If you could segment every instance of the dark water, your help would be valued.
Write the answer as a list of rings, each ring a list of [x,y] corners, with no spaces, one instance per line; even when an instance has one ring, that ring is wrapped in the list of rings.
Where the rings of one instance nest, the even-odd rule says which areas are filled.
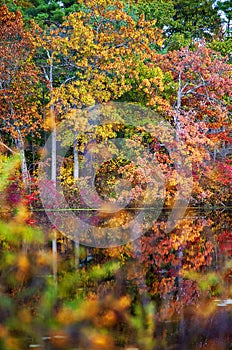
[[[195,253],[199,255],[195,267],[193,262],[191,269],[191,274],[186,278],[180,274],[176,276],[175,280],[176,284],[174,290],[170,290],[161,296],[146,294],[147,289],[149,292],[149,283],[146,277],[139,281],[144,289],[140,295],[141,304],[146,308],[149,303],[154,301],[156,306],[156,311],[154,314],[154,345],[147,345],[146,341],[142,345],[136,344],[138,349],[167,349],[193,350],[200,349],[221,350],[232,349],[232,250],[231,211],[221,210],[191,210],[187,212],[185,219],[178,221],[179,232],[185,230],[186,220],[190,221],[192,229],[196,228],[200,230],[200,236],[199,240],[203,239],[201,249]],[[201,268],[197,264],[198,260],[204,259],[207,243],[211,250]],[[120,331],[128,332],[128,344],[132,344],[133,332],[127,331],[126,327]],[[163,276],[170,276],[168,269],[172,270],[172,263],[168,267],[164,267]]]
[[[223,350],[232,349],[232,237],[231,222],[232,224],[231,211],[221,210],[191,210],[187,213],[187,217],[191,219],[192,228],[201,227],[200,237],[205,239],[201,250],[197,252],[200,260],[205,253],[206,243],[211,244],[211,261],[206,263],[204,267],[191,266],[191,273],[187,281],[193,281],[198,283],[190,285],[191,292],[185,283],[186,279],[177,275],[177,291],[175,297],[169,292],[160,300],[157,306],[156,322],[154,335],[156,344],[153,349],[178,349],[183,350],[208,349],[212,350],[217,349]],[[185,220],[179,220],[179,228],[184,230]],[[197,272],[197,277],[193,273]]]
[[[178,265],[160,263],[160,269],[156,270],[152,267],[149,271],[142,275],[140,269],[142,265],[140,254],[146,254],[140,241],[134,243],[135,258],[133,263],[125,263],[122,268],[120,274],[111,281],[101,282],[98,287],[98,292],[103,300],[111,292],[118,298],[129,293],[134,301],[134,305],[139,304],[144,322],[142,327],[141,335],[122,318],[112,328],[111,334],[115,344],[115,349],[166,350],[174,349],[179,350],[213,349],[223,350],[232,349],[232,250],[231,211],[222,208],[215,210],[189,210],[185,216],[176,223],[178,236],[200,231],[199,238],[193,241],[193,253],[191,253],[191,239],[177,255]],[[162,286],[162,280],[168,279],[170,276],[174,276],[174,288],[163,292],[159,289],[154,294],[149,277],[149,273],[158,274],[154,279],[158,279],[160,283],[159,288]],[[152,317],[153,328],[150,332],[147,323],[146,311],[152,303],[155,308]],[[89,255],[94,258],[89,260],[93,264],[98,262],[98,256],[94,250],[88,249]],[[88,258],[80,263],[79,269],[89,269]],[[185,248],[191,258],[188,270]],[[158,249],[159,242],[155,240],[153,248],[154,252]],[[44,340],[44,349],[50,349],[48,341]],[[136,281],[128,276],[134,273],[137,277]],[[136,306],[132,311],[132,317],[136,312]],[[67,259],[67,255],[63,254],[63,260]],[[181,274],[183,270],[189,274],[185,275]],[[106,347],[98,348],[104,350]]]

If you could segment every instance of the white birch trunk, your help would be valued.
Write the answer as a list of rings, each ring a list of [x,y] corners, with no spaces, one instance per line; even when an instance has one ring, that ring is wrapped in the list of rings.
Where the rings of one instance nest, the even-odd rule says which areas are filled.
[[[16,143],[20,155],[21,167],[22,179],[25,186],[29,185],[29,179],[30,179],[27,167],[26,158],[25,156],[24,143],[22,138],[20,132],[18,132],[18,139]]]
[[[57,150],[56,143],[56,123],[55,118],[54,107],[53,104],[50,108],[50,112],[52,124],[51,143],[51,180],[53,181],[55,188],[56,186],[56,174],[57,170],[56,157]]]
[[[79,177],[79,163],[78,146],[77,137],[77,133],[78,132],[74,131],[74,146],[73,150],[74,160],[74,183]],[[77,270],[79,267],[79,254],[80,256],[79,247],[79,241],[75,240],[74,242],[75,248],[75,266]]]
[[[56,174],[57,170],[56,157],[57,150],[56,143],[56,123],[55,119],[54,106],[52,105],[50,109],[52,124],[52,128],[51,141],[52,139],[51,146],[51,180],[53,181],[55,188],[56,186],[56,182],[57,178]],[[57,239],[56,235],[55,235],[52,240],[52,245],[53,265],[53,277],[56,284],[57,282]]]
[[[78,132],[74,131],[74,147],[73,151],[74,159],[74,181],[78,179],[79,177],[79,163],[78,146],[77,137],[77,133]]]
[[[53,264],[53,278],[55,283],[57,283],[57,241],[56,232],[54,229],[54,236],[52,240],[52,248]]]

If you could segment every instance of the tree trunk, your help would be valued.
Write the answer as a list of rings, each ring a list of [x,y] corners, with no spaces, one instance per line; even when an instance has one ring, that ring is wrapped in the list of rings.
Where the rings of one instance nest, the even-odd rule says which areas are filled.
[[[55,118],[54,107],[53,104],[50,108],[51,117],[52,123],[51,145],[51,180],[52,180],[55,187],[56,187],[56,180],[57,178],[56,173],[57,169],[56,158],[57,149],[56,144],[56,123]],[[52,245],[53,265],[53,277],[56,284],[57,281],[57,239],[56,234],[55,234],[52,240]]]
[[[54,232],[54,236],[52,240],[52,248],[53,264],[53,278],[55,283],[57,283],[57,235],[56,230],[52,231]]]
[[[20,131],[18,131],[18,138],[16,142],[16,145],[20,155],[21,167],[21,171],[23,184],[25,188],[28,188],[29,184],[30,177],[28,172],[25,154],[24,145],[23,139],[22,139]],[[22,242],[22,250],[24,254],[26,254],[28,249],[28,245],[26,244],[24,240]]]
[[[51,180],[52,180],[55,187],[56,187],[57,178],[56,173],[57,169],[56,158],[57,149],[56,142],[56,122],[55,117],[54,106],[53,104],[50,108],[51,117],[52,123],[51,145]],[[52,240],[52,244],[53,264],[53,277],[56,284],[57,282],[57,241],[56,234],[55,234]]]
[[[52,123],[51,143],[51,179],[54,183],[55,187],[56,185],[56,173],[57,169],[56,158],[57,149],[56,144],[56,125],[55,116],[54,107],[53,104],[50,108],[50,112]]]
[[[74,131],[74,146],[73,150],[74,160],[74,183],[79,177],[79,161],[78,150],[77,133],[78,132]],[[79,253],[80,255],[79,248],[79,241],[75,240],[74,242],[75,248],[75,266],[77,270],[79,267]]]
[[[73,151],[74,157],[74,181],[78,179],[79,177],[79,161],[78,150],[77,133],[78,132],[74,131],[74,147]]]
[[[21,165],[21,169],[22,179],[25,186],[27,186],[29,185],[29,181],[30,177],[28,172],[26,160],[24,147],[24,143],[22,138],[20,132],[18,132],[18,138],[16,144],[18,150],[20,155]]]
[[[75,266],[77,270],[79,268],[80,260],[80,252],[79,241],[75,240],[74,242],[75,260]]]

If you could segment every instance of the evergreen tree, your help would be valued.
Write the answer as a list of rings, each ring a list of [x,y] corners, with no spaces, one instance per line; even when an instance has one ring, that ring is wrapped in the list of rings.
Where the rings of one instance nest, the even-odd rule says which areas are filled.
[[[80,5],[74,0],[30,0],[18,0],[13,2],[10,0],[0,0],[0,4],[3,3],[7,5],[10,11],[20,10],[22,13],[25,21],[29,21],[29,20],[33,19],[42,26],[46,25],[47,26],[54,24],[58,25],[62,23],[65,16],[80,10]]]
[[[210,39],[214,35],[219,33],[221,29],[221,20],[217,10],[214,6],[215,1],[211,0],[205,0],[201,1],[193,0],[174,0],[174,7],[176,11],[174,17],[175,23],[173,28],[171,28],[171,32],[177,32],[182,33],[186,36],[195,39],[204,37]]]

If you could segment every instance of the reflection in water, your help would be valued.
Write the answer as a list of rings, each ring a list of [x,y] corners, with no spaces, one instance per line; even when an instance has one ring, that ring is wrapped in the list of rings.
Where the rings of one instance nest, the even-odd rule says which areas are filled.
[[[184,219],[176,223],[176,228],[170,233],[166,233],[165,224],[162,220],[154,222],[152,229],[129,247],[124,247],[120,249],[109,249],[103,252],[114,258],[124,252],[127,256],[127,261],[123,264],[120,276],[116,283],[117,293],[128,293],[141,302],[144,308],[150,301],[154,301],[156,306],[154,335],[155,345],[149,349],[225,349],[232,349],[232,287],[231,283],[232,271],[231,249],[232,249],[230,212],[222,211],[195,211],[188,211]]]
[[[115,248],[101,249],[91,249],[94,264],[109,260],[119,260],[121,265],[115,276],[99,281],[98,285],[88,285],[90,293],[95,293],[105,301],[110,294],[117,300],[126,295],[132,299],[131,308],[132,315],[137,315],[138,311],[136,305],[140,305],[140,315],[144,314],[144,323],[139,326],[143,331],[135,333],[134,328],[121,318],[118,324],[110,329],[117,349],[125,349],[133,346],[143,350],[174,349],[186,350],[205,349],[232,349],[232,287],[231,283],[232,273],[232,265],[231,252],[232,248],[230,212],[220,211],[189,210],[183,219],[175,223],[175,229],[169,233],[165,231],[165,224],[168,214],[164,212],[162,217],[154,222],[152,228],[139,239],[127,245]],[[153,324],[148,333],[146,327],[147,311],[152,302],[155,306],[155,311],[151,314]],[[88,263],[84,266],[88,271]],[[154,341],[150,342],[151,336]],[[143,341],[139,341],[142,337]]]
[[[155,337],[157,341],[156,349],[232,349],[232,286],[231,282],[232,274],[232,268],[231,251],[232,247],[231,230],[231,221],[230,212],[213,211],[209,212],[204,211],[198,212],[188,212],[188,216],[176,224],[176,229],[167,237],[162,230],[162,225],[155,223],[153,229],[155,234],[146,235],[141,239],[144,250],[140,261],[145,265],[146,279],[151,298],[156,301],[157,308]]]
[[[58,262],[58,281],[57,286],[50,276],[53,257],[45,247],[37,231],[29,232],[18,225],[2,226],[2,232],[10,231],[4,237],[0,258],[0,264],[3,268],[0,278],[1,293],[0,304],[0,348],[4,350],[15,349],[24,349],[37,345],[44,350],[68,350],[75,349],[88,350],[119,350],[131,348],[142,350],[161,350],[230,349],[232,342],[232,296],[231,221],[230,212],[222,211],[203,211],[189,210],[181,221],[177,222],[175,230],[169,233],[165,229],[165,223],[168,215],[165,211],[141,238],[124,246],[104,249],[96,248],[82,249],[79,253],[79,266],[75,265],[74,252],[72,242],[63,236],[58,236],[59,257]],[[27,241],[30,246],[26,255],[21,249],[21,237],[34,238],[35,242]],[[44,222],[41,217],[43,213],[39,212],[37,221]],[[17,242],[16,233],[22,235]],[[15,340],[16,346],[10,346]]]

